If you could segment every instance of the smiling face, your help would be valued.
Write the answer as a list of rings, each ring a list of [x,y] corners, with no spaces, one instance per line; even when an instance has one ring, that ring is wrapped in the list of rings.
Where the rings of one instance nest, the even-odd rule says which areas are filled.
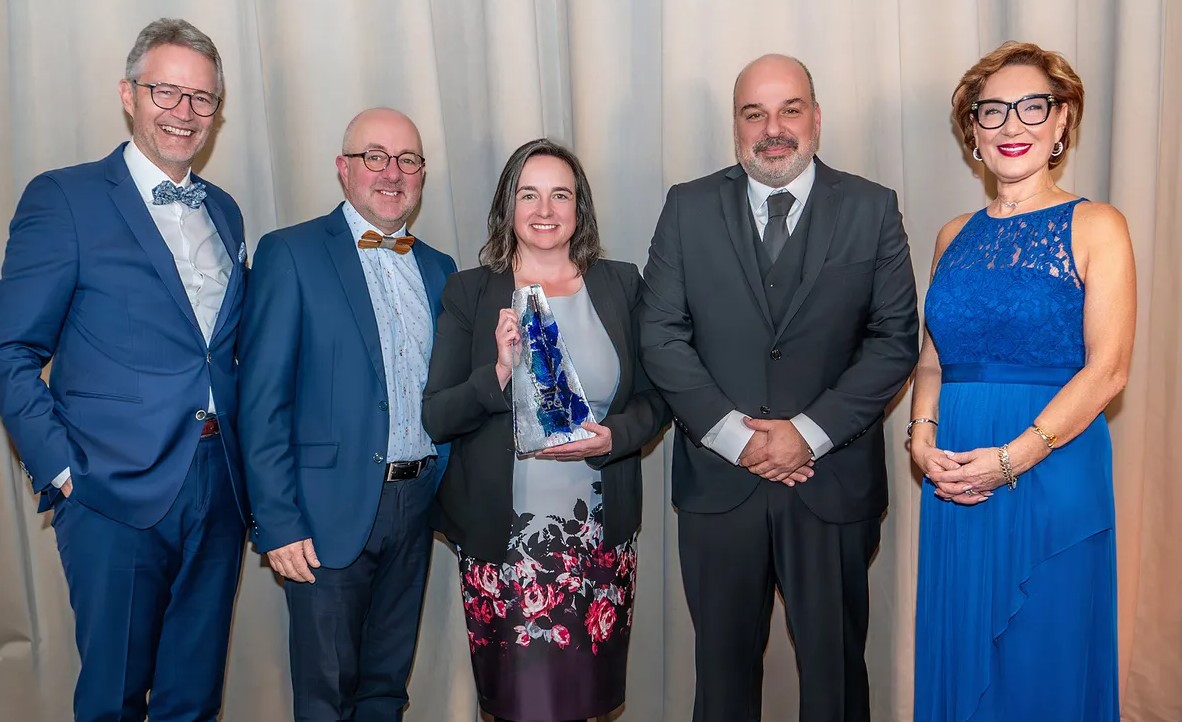
[[[403,173],[393,156],[410,151],[422,156],[422,143],[416,127],[404,114],[388,109],[371,109],[360,114],[349,125],[343,144],[344,150],[349,153],[361,153],[374,149],[382,150],[393,157],[387,168],[379,172],[370,171],[365,165],[362,158],[337,157],[336,163],[346,199],[350,202],[363,218],[387,235],[397,232],[407,221],[420,202],[426,167],[413,174]]]
[[[215,116],[201,117],[193,112],[188,98],[183,98],[178,106],[170,110],[160,109],[152,100],[150,89],[125,79],[120,81],[120,95],[124,109],[132,119],[133,140],[144,155],[176,182],[180,182],[188,171],[194,159],[208,140]],[[217,87],[217,70],[213,62],[203,55],[187,47],[176,45],[159,45],[147,51],[143,56],[139,83],[167,83],[180,86],[184,92],[199,90],[215,94]]]
[[[545,251],[561,248],[566,249],[576,228],[576,183],[573,171],[565,161],[550,155],[536,155],[529,158],[522,169],[515,194],[513,229],[519,246],[530,250]]]
[[[974,122],[973,131],[976,144],[985,165],[999,180],[1010,183],[1019,181],[1047,168],[1055,143],[1063,137],[1068,119],[1068,111],[1064,105],[1057,104],[1051,107],[1046,122],[1036,125],[1026,125],[1019,118],[1017,112],[1011,110],[1002,126],[994,129],[984,129]],[[982,88],[979,100],[1000,100],[1008,103],[1033,94],[1053,93],[1050,80],[1039,68],[1027,65],[1013,65],[1002,68],[988,78]]]
[[[755,61],[740,74],[734,89],[734,137],[736,158],[750,177],[773,188],[783,186],[800,175],[815,155],[819,140],[821,119],[820,106],[813,102],[809,79],[800,62],[781,56],[768,56]]]

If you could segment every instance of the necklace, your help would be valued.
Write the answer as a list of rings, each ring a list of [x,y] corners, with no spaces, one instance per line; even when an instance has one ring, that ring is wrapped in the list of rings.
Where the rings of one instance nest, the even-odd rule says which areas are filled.
[[[1034,198],[1053,189],[1056,186],[1051,185],[1023,198],[1016,200],[1005,200],[997,199],[1001,206],[1001,207],[1009,211],[1012,211],[1016,209],[1018,205]]]

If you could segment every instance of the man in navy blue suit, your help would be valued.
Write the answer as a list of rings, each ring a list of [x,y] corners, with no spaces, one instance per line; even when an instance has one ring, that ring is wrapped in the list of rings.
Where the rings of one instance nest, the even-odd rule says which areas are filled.
[[[377,108],[360,113],[348,126],[336,164],[346,201],[326,216],[268,234],[260,240],[247,297],[240,348],[242,413],[240,425],[249,493],[255,512],[254,538],[276,572],[283,576],[290,615],[290,649],[296,720],[402,720],[431,545],[428,513],[446,458],[446,447],[436,450],[421,424],[421,404],[443,284],[456,265],[450,257],[407,235],[407,221],[419,203],[426,169],[421,140],[411,119],[393,109]]]
[[[125,78],[118,84],[124,110],[132,119],[133,138],[101,161],[47,172],[30,181],[13,216],[0,285],[0,413],[43,510],[50,509],[75,615],[81,670],[73,697],[77,720],[214,720],[219,712],[233,600],[239,574],[248,511],[233,420],[238,409],[234,351],[244,291],[245,249],[242,216],[229,194],[190,173],[191,162],[207,142],[223,93],[222,65],[216,47],[204,33],[183,20],[161,19],[142,29],[128,57]],[[48,387],[39,375],[53,357]]]

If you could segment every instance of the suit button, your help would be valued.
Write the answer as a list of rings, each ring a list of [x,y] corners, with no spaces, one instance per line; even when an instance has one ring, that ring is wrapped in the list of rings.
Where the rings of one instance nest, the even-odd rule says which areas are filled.
[[[770,354],[770,358],[774,361],[778,361],[782,359],[782,354],[781,350],[777,348],[772,350]]]
[[[207,352],[206,359],[207,364],[211,364],[212,362],[212,354],[209,352]]]
[[[389,405],[387,401],[384,400],[379,403],[379,408],[384,411],[388,410],[389,409]]]
[[[383,463],[384,459],[383,455],[379,453],[375,453],[372,458],[375,463]]]
[[[207,412],[203,409],[200,409],[195,412],[194,418],[199,421],[205,420],[207,416]]]
[[[765,414],[770,414],[770,408],[766,405],[761,405],[760,410],[761,413],[767,415]]]

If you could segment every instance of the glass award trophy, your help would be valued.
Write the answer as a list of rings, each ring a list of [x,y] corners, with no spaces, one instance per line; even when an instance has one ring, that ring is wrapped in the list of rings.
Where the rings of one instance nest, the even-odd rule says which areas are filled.
[[[521,356],[512,373],[514,435],[516,451],[519,455],[530,454],[546,448],[595,436],[580,426],[585,422],[595,420],[588,404],[577,374],[541,286],[535,284],[515,290],[511,306],[521,325]]]

